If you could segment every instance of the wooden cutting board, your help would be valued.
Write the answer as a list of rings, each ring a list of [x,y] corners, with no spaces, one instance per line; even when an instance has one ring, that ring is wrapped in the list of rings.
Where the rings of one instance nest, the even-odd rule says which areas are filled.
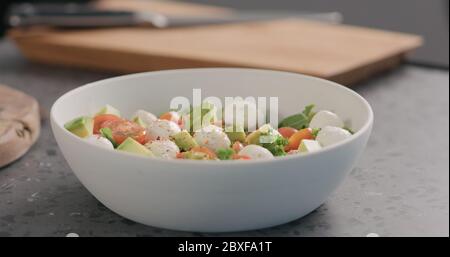
[[[336,25],[295,19],[284,20],[178,28],[160,30],[148,28],[121,28],[69,31],[54,30],[50,29],[13,30],[8,34],[16,43],[26,57],[37,62],[127,73],[155,70],[198,67],[249,67],[281,70],[308,74],[332,80],[349,85],[381,71],[397,66],[408,53],[422,44],[422,40],[419,36],[345,25]],[[149,10],[170,14],[215,15],[226,15],[231,10],[221,8],[169,2],[156,2],[103,0],[98,4],[104,8],[114,9]]]
[[[19,158],[28,151],[28,150],[37,139],[40,132],[40,119],[38,102],[32,97],[21,92],[6,86],[0,84],[0,167],[4,166]]]

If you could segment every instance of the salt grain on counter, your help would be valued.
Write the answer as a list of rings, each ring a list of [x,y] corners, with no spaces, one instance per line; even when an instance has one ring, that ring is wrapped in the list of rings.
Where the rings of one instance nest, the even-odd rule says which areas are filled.
[[[80,236],[76,233],[69,233],[65,236],[68,237],[78,237]]]
[[[39,193],[40,192],[36,192],[32,194],[31,197],[27,198],[28,203],[29,202],[33,202],[36,197],[37,199],[37,197]]]

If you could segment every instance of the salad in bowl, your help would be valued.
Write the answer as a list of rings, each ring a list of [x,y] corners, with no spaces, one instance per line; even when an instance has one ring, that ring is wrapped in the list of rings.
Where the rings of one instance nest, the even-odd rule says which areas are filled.
[[[273,226],[294,220],[311,212],[325,202],[350,172],[363,152],[371,132],[373,121],[373,112],[368,102],[354,91],[330,81],[303,75],[277,71],[231,68],[207,68],[149,72],[124,76],[93,82],[65,93],[53,104],[50,115],[52,129],[61,152],[76,176],[89,192],[105,206],[121,216],[143,224],[176,230],[207,232],[224,232],[250,230]],[[229,119],[227,97],[236,99],[236,95],[257,100],[257,105],[265,115],[256,115],[256,124],[249,126],[241,123],[242,119]],[[260,98],[268,99],[265,106],[260,105]],[[194,94],[200,87],[201,96]],[[173,99],[182,100],[173,105]],[[249,115],[246,121],[255,121]]]
[[[251,132],[246,125],[237,123],[232,119],[218,119],[223,116],[222,111],[212,104],[205,102],[200,106],[202,123],[200,128],[194,129],[193,107],[186,111],[168,111],[158,116],[146,110],[138,110],[129,118],[122,117],[119,110],[110,105],[106,105],[93,115],[82,116],[66,122],[64,126],[67,130],[93,144],[109,149],[114,149],[145,156],[167,159],[216,160],[222,161],[229,160],[245,160],[270,159],[281,156],[296,154],[305,154],[318,151],[325,147],[335,144],[352,136],[353,132],[345,126],[343,120],[336,114],[328,110],[322,110],[316,111],[313,104],[304,107],[302,112],[288,116],[275,126],[268,123],[260,126]]]

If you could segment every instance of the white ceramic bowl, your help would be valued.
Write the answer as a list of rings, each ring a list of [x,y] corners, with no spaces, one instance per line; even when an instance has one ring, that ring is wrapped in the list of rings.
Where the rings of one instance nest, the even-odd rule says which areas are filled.
[[[210,69],[192,69],[142,73],[103,80],[77,88],[60,97],[51,108],[51,125],[58,144],[68,163],[84,186],[101,202],[116,213],[134,221],[153,226],[186,231],[217,232],[250,230],[273,226],[297,219],[319,207],[338,186],[352,168],[365,146],[371,132],[373,113],[368,103],[354,91],[332,82],[308,76],[276,71],[245,69],[214,68]],[[201,88],[204,96],[278,96],[280,117],[300,112],[306,104],[315,103],[318,109],[332,110],[345,120],[351,121],[352,127],[356,132],[350,139],[307,155],[295,155],[262,161],[214,161],[168,160],[149,158],[102,148],[88,143],[65,130],[62,124],[75,117],[92,113],[105,104],[110,104],[118,108],[126,116],[130,116],[136,109],[145,109],[157,114],[167,111],[171,99],[175,96],[185,96],[192,98],[192,88]]]

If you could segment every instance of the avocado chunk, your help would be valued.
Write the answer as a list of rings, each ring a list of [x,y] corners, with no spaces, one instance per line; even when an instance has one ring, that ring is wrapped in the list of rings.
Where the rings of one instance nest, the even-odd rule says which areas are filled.
[[[141,118],[136,116],[137,117],[135,117],[131,120],[142,127],[146,128],[147,126],[147,125]]]
[[[303,139],[300,144],[298,149],[301,153],[314,152],[319,150],[322,148],[319,142],[314,140]]]
[[[288,144],[288,140],[282,137],[277,130],[273,129],[269,124],[265,124],[258,129],[247,136],[246,141],[245,139],[246,144],[254,144],[259,145],[265,148],[271,152],[275,156],[282,156],[286,154],[284,147]]]
[[[207,160],[211,159],[209,157],[206,153],[198,152],[197,152],[188,151],[183,153],[184,159],[197,160]]]
[[[88,137],[89,136],[93,134],[93,120],[91,117],[83,116],[74,119],[68,122],[63,126],[72,133],[82,138]]]
[[[114,139],[113,140],[112,130],[110,128],[106,127],[104,128],[102,128],[99,130],[101,135],[102,136],[109,140],[112,144],[115,149],[118,146]]]
[[[96,113],[96,115],[107,114],[112,114],[117,116],[120,117],[120,112],[115,108],[110,105],[106,105],[100,109],[99,112]]]
[[[262,126],[257,130],[256,130],[251,133],[246,137],[245,142],[248,144],[252,144],[261,145],[267,143],[271,143],[275,141],[278,137],[280,135],[275,129],[274,130],[270,124],[266,124]]]
[[[117,148],[117,150],[123,151],[136,154],[150,157],[154,156],[152,152],[144,146],[130,137],[127,138],[127,139],[120,144]]]
[[[177,146],[183,151],[188,151],[192,148],[198,146],[198,144],[197,143],[189,133],[188,131],[184,130],[176,134],[172,137],[174,140]]]
[[[229,138],[232,143],[236,142],[237,141],[244,143],[246,139],[246,134],[243,127],[241,126],[234,126],[234,128],[231,126],[225,128],[225,132]]]
[[[258,130],[251,132],[246,138],[245,141],[246,144],[255,144],[259,145],[260,144],[259,140],[261,135],[261,132]]]

